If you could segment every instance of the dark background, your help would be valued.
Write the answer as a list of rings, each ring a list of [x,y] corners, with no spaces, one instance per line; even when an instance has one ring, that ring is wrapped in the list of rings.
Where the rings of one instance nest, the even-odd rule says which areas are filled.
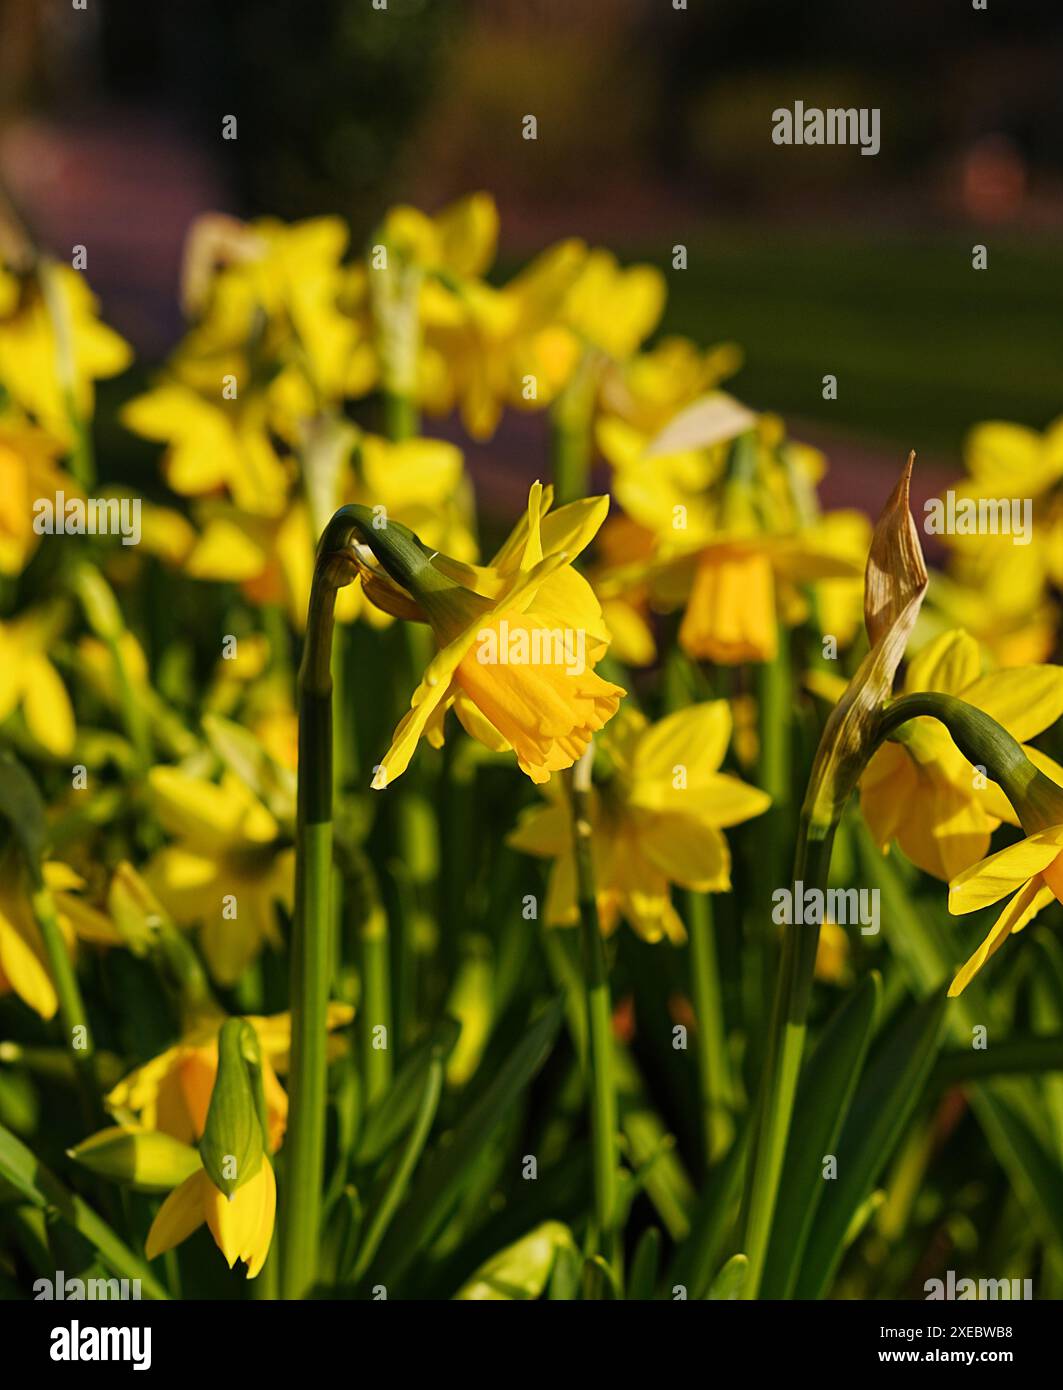
[[[832,456],[835,500],[858,501],[869,469],[894,469],[899,451],[916,446],[928,475],[956,474],[967,427],[992,416],[1044,427],[1063,402],[1063,272],[1063,4],[992,1],[984,13],[965,0],[689,0],[685,12],[664,0],[393,0],[380,12],[367,0],[266,1],[252,4],[91,0],[82,12],[65,0],[5,0],[0,6],[0,178],[44,245],[63,256],[75,242],[89,246],[89,276],[109,318],[135,342],[143,368],[160,359],[182,329],[175,299],[181,246],[189,221],[206,208],[293,218],[340,211],[359,245],[389,201],[413,201],[430,209],[476,187],[494,191],[503,214],[499,277],[557,236],[576,234],[668,268],[671,295],[665,325],[706,343],[733,338],[746,349],[746,365],[731,385],[755,407],[779,409]],[[806,105],[881,107],[881,153],[869,159],[853,148],[776,147],[770,140],[772,109],[802,99]],[[521,421],[502,435],[503,452],[518,457],[539,445],[533,426]],[[689,270],[670,270],[671,246],[689,246]],[[521,118],[532,112],[540,124],[536,143],[521,139]],[[971,270],[973,244],[988,246],[989,270]],[[821,377],[838,375],[838,401],[822,401]],[[221,140],[222,118],[237,115],[239,140]]]

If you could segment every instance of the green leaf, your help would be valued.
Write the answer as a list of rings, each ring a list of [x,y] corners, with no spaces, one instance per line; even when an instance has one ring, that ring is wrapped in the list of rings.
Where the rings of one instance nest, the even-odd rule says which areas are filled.
[[[548,1298],[552,1301],[574,1301],[579,1299],[582,1264],[581,1258],[578,1251],[564,1246],[557,1253],[548,1288]]]
[[[49,840],[45,805],[33,779],[24,767],[7,751],[0,755],[0,817],[7,821],[13,840],[25,862],[34,883],[38,885],[41,881],[41,865]]]
[[[460,1023],[448,1017],[442,1021],[429,1037],[408,1054],[386,1093],[368,1109],[354,1156],[355,1165],[366,1166],[374,1164],[390,1151],[414,1121],[434,1057],[439,1054],[445,1062],[456,1043],[460,1032]]]
[[[969,1046],[943,1052],[934,1068],[933,1086],[940,1089],[1001,1076],[1063,1071],[1063,1035],[1052,1037],[1013,1035],[982,1049],[975,1049]]]
[[[433,1056],[420,1099],[417,1113],[408,1139],[383,1192],[373,1203],[373,1215],[359,1249],[352,1277],[356,1282],[368,1268],[404,1195],[428,1137],[438,1106],[442,1090],[444,1070],[442,1053],[438,1048]]]
[[[706,1299],[712,1301],[736,1301],[740,1299],[748,1276],[750,1262],[745,1254],[737,1253],[729,1259],[718,1273],[706,1295]]]
[[[117,1276],[140,1280],[143,1294],[151,1299],[167,1299],[167,1294],[146,1265],[124,1244],[110,1227],[79,1197],[71,1192],[10,1131],[0,1127],[0,1179],[5,1180],[29,1202],[47,1214],[54,1214],[93,1245],[108,1268]]]
[[[690,1234],[679,1247],[668,1277],[669,1287],[683,1286],[687,1289],[689,1298],[702,1298],[723,1253],[724,1242],[729,1233],[729,1224],[739,1202],[748,1156],[751,1128],[747,1119],[742,1132],[720,1164],[713,1170],[702,1197],[692,1216]]]
[[[660,1261],[661,1235],[658,1227],[649,1227],[643,1233],[636,1248],[627,1285],[626,1298],[630,1301],[644,1301],[653,1299],[656,1287]]]
[[[470,1170],[496,1129],[549,1055],[561,1021],[564,1001],[556,998],[527,1028],[524,1036],[499,1068],[481,1095],[465,1112],[457,1128],[436,1145],[419,1176],[406,1205],[397,1218],[383,1249],[378,1280],[390,1287],[398,1283],[413,1261],[423,1255],[442,1225]]]
[[[937,1052],[948,999],[943,993],[905,1009],[880,1039],[874,1055],[861,1080],[837,1147],[837,1178],[827,1182],[809,1238],[796,1291],[797,1298],[824,1298],[845,1247],[846,1234],[899,1140],[912,1111],[923,1094]]]
[[[849,1109],[876,1023],[881,993],[881,978],[873,971],[850,993],[827,1025],[801,1077],[777,1201],[776,1214],[760,1292],[762,1298],[789,1298],[800,1268],[801,1258],[825,1186],[822,1169],[823,1156],[836,1151],[836,1143]]]
[[[567,1226],[557,1221],[547,1221],[485,1262],[454,1296],[456,1300],[478,1301],[533,1300],[540,1297],[549,1280],[558,1251],[562,1248],[576,1249],[571,1232]]]
[[[1017,1193],[1028,1210],[1041,1216],[1040,1226],[1045,1235],[1053,1235],[1056,1241],[1063,1243],[1063,1169],[1057,1156],[1031,1122],[1022,1103],[1021,1094],[1014,1082],[998,1082],[980,1087],[972,1100],[972,1105],[986,1134],[1011,1177]]]

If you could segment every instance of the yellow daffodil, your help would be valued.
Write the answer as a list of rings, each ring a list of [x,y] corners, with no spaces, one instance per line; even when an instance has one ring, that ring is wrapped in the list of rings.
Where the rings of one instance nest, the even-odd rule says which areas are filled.
[[[1063,902],[1063,824],[1057,824],[1034,832],[1018,842],[965,869],[950,883],[949,912],[961,915],[998,902],[1007,895],[1014,894],[981,944],[957,974],[948,991],[950,998],[959,995],[1010,935],[1021,930],[1053,899]]]
[[[261,1270],[271,1245],[276,1205],[276,1185],[270,1157],[260,1151],[253,1175],[229,1194],[223,1193],[211,1178],[196,1149],[165,1134],[128,1123],[100,1131],[68,1152],[70,1157],[91,1171],[139,1191],[154,1193],[169,1190],[146,1237],[146,1256],[151,1261],[186,1239],[206,1222],[230,1269],[240,1259],[247,1264],[247,1278],[254,1278]]]
[[[650,350],[636,354],[611,365],[604,375],[601,390],[601,407],[604,415],[617,417],[647,437],[655,435],[681,410],[714,388],[740,368],[743,355],[734,344],[724,344],[702,351],[690,340],[680,337],[666,337]]]
[[[465,287],[461,299],[462,314],[453,322],[441,322],[427,327],[425,346],[425,375],[420,389],[428,410],[444,414],[457,403],[465,429],[476,441],[491,438],[506,406],[522,410],[539,410],[549,405],[570,379],[581,357],[580,344],[574,330],[561,320],[563,301],[587,254],[581,241],[567,240],[545,250],[499,290],[480,281]]]
[[[223,375],[236,374],[242,388],[257,385],[268,398],[272,424],[289,439],[298,419],[313,415],[323,402],[334,404],[370,389],[373,369],[370,343],[361,326],[338,304],[347,274],[341,263],[348,239],[348,229],[338,217],[322,217],[288,225],[269,217],[247,224],[210,214],[193,225],[186,248],[183,291],[186,311],[194,320],[171,365],[178,378],[206,394],[219,390]],[[271,368],[268,383],[254,381],[254,368],[261,363]]]
[[[798,586],[828,579],[847,581],[850,600],[857,596],[862,556],[837,551],[843,527],[827,518],[814,517],[802,525],[800,501],[792,494],[815,476],[818,460],[814,453],[784,443],[778,421],[757,418],[723,395],[709,398],[708,434],[715,442],[685,447],[659,454],[646,436],[616,416],[600,421],[597,441],[614,468],[613,490],[628,516],[656,538],[654,557],[621,565],[599,577],[602,596],[613,601],[632,589],[647,586],[651,604],[664,611],[683,610],[678,642],[690,656],[723,664],[770,661],[777,651],[780,616],[800,617],[804,610],[794,595]],[[843,531],[847,540],[856,534],[851,523]]]
[[[613,253],[597,247],[588,253],[564,299],[562,314],[565,322],[586,342],[617,362],[630,357],[657,326],[664,308],[667,292],[665,277],[656,267],[645,265],[621,267]]]
[[[765,793],[720,770],[730,740],[733,720],[726,700],[690,706],[650,726],[639,712],[626,708],[597,742],[611,769],[604,782],[593,787],[590,806],[599,915],[603,931],[612,932],[622,916],[647,941],[686,939],[683,924],[669,897],[672,883],[704,893],[730,890],[730,855],[723,829],[764,813],[771,801]],[[555,778],[544,789],[548,804],[527,811],[507,842],[523,852],[554,859],[545,911],[546,925],[574,925],[578,919],[571,813]]]
[[[76,733],[74,711],[65,687],[48,653],[65,622],[65,611],[58,605],[46,605],[35,609],[29,609],[8,623],[0,623],[0,723],[19,708],[33,738],[54,757],[65,757],[73,751]]]
[[[73,439],[72,409],[80,420],[91,419],[94,403],[94,380],[121,373],[133,359],[129,344],[97,318],[97,302],[81,274],[68,266],[48,264],[36,275],[19,280],[0,268],[0,378],[8,395],[53,437],[68,445]]]
[[[1026,426],[1000,421],[987,422],[972,429],[964,453],[970,479],[956,488],[957,506],[969,499],[1015,499],[1031,505],[1028,536],[1018,545],[1012,535],[960,530],[946,537],[951,553],[950,575],[961,585],[975,591],[984,607],[1004,617],[1010,626],[1028,623],[1050,589],[1059,590],[1063,582],[1063,416],[1040,434]]]
[[[163,466],[168,485],[182,496],[199,496],[226,492],[240,508],[254,515],[276,516],[283,510],[287,496],[289,472],[270,439],[265,401],[259,396],[242,396],[235,400],[223,399],[220,381],[215,396],[207,396],[177,381],[159,386],[129,402],[120,413],[123,423],[136,434],[167,445]]]
[[[59,1006],[42,938],[34,916],[29,885],[22,859],[10,849],[0,857],[0,994],[13,992],[44,1019],[53,1018]],[[97,945],[119,945],[123,940],[108,917],[79,895],[85,883],[67,864],[49,860],[43,867],[45,885],[54,893],[59,924],[68,952],[72,953],[78,938]]]
[[[270,1160],[263,1154],[257,1172],[228,1197],[217,1188],[203,1168],[196,1171],[171,1193],[162,1204],[148,1233],[145,1251],[147,1259],[152,1260],[184,1241],[205,1223],[231,1269],[238,1259],[247,1264],[247,1279],[255,1278],[262,1269],[271,1246],[276,1210],[276,1180]]]
[[[266,943],[280,946],[275,916],[277,903],[290,903],[293,889],[293,852],[283,844],[280,827],[272,814],[234,774],[226,771],[217,784],[174,767],[154,767],[148,776],[152,803],[165,830],[175,839],[155,853],[144,871],[144,879],[177,923],[199,928],[201,946],[214,978],[224,984],[233,984]]]
[[[1047,592],[1042,599],[1034,598],[1017,608],[1013,606],[1010,595],[988,573],[981,575],[965,566],[956,566],[950,574],[934,572],[930,584],[928,610],[924,610],[923,626],[941,631],[962,627],[978,640],[1000,666],[1005,667],[1042,663],[1050,658],[1055,648],[1060,616],[1054,598]]]
[[[625,666],[647,667],[656,660],[657,648],[651,621],[650,587],[648,581],[634,578],[612,587],[602,578],[612,571],[629,574],[632,566],[650,565],[656,552],[656,539],[652,532],[629,517],[619,513],[608,518],[598,535],[596,549],[601,563],[590,575],[601,600],[603,617],[612,640],[611,651]]]
[[[107,1107],[118,1116],[134,1120],[149,1130],[159,1131],[188,1144],[196,1144],[203,1133],[218,1071],[218,1016],[205,1019],[177,1043],[125,1076],[106,1096]],[[248,1018],[259,1040],[267,1120],[267,1144],[274,1153],[282,1142],[287,1122],[288,1098],[276,1075],[287,1070],[291,1036],[290,1013]],[[351,1007],[334,1002],[329,1006],[328,1026],[331,1031],[347,1026],[354,1014]]]
[[[978,772],[958,750],[943,724],[926,716],[903,724],[895,742],[885,743],[873,756],[860,782],[861,807],[870,829],[883,850],[894,840],[916,865],[939,879],[950,880],[987,853],[992,832],[1002,821],[1018,824],[1012,808],[998,787]],[[1030,666],[983,673],[979,646],[966,632],[952,631],[938,636],[909,663],[902,692],[935,691],[958,696],[987,713],[1020,742],[1037,735],[1063,715],[1063,669],[1050,666]],[[1047,770],[1051,766],[1035,749],[1023,748],[1029,759]]]
[[[441,744],[443,717],[451,704],[468,733],[495,751],[514,750],[520,768],[536,782],[546,782],[551,772],[571,766],[616,711],[624,690],[600,678],[592,669],[609,645],[600,607],[588,583],[572,569],[572,562],[596,534],[609,508],[606,497],[587,499],[548,514],[553,495],[536,482],[530,491],[527,512],[488,567],[465,566],[446,556],[432,556],[428,563],[435,584],[416,596],[432,626],[439,649],[412,698],[410,710],[396,730],[390,749],[376,769],[372,786],[381,790],[405,770],[422,735]],[[365,591],[374,602],[389,603],[388,589],[368,581]]]
[[[41,541],[34,529],[34,502],[39,498],[53,498],[60,492],[69,498],[81,496],[79,486],[55,464],[60,445],[45,433],[10,416],[0,418],[0,575],[14,576],[20,574]]]
[[[497,295],[480,278],[494,259],[498,233],[498,213],[491,195],[479,193],[460,199],[432,217],[406,204],[391,208],[373,235],[368,257],[350,268],[341,302],[367,336],[373,348],[372,372],[365,389],[377,386],[422,405],[434,413],[446,413],[455,402],[454,353],[455,332],[462,333],[474,322],[474,306]]]

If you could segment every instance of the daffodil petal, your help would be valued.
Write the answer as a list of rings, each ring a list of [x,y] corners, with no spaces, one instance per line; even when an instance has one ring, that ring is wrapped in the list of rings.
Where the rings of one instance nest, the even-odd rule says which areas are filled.
[[[730,853],[724,836],[716,829],[690,817],[664,814],[654,816],[639,828],[639,846],[649,861],[670,881],[698,891],[725,891],[730,888]]]
[[[1063,667],[1039,665],[1011,668],[989,673],[975,681],[962,692],[963,699],[991,716],[1019,741],[1024,742],[1040,733],[1063,716]]]
[[[72,751],[75,741],[75,724],[73,708],[65,687],[56,669],[45,656],[38,654],[24,658],[23,685],[23,708],[28,728],[35,739],[45,748],[57,756],[64,756]]]
[[[50,1019],[55,1015],[58,1005],[56,991],[46,967],[28,937],[26,925],[0,914],[0,974],[20,998],[43,1019]]]
[[[907,692],[936,691],[958,695],[978,679],[982,667],[978,643],[965,631],[956,629],[941,634],[920,650],[909,664],[904,686]]]
[[[958,996],[1011,934],[1022,929],[1039,911],[1054,899],[1054,893],[1036,875],[1009,902],[983,941],[957,974],[948,990],[948,997]]]
[[[1063,846],[1063,826],[1055,826],[1023,839],[990,856],[960,873],[950,884],[949,911],[955,915],[965,914],[996,902],[1039,873],[1054,861]]]
[[[687,782],[697,772],[715,772],[724,759],[733,728],[730,706],[725,699],[691,705],[666,717],[647,729],[636,745],[633,760],[633,770],[636,780],[662,778],[672,782],[678,768],[683,768]]]
[[[206,1204],[206,1219],[216,1243],[231,1269],[238,1258],[247,1264],[247,1278],[254,1278],[260,1271],[268,1254],[272,1238],[276,1204],[276,1185],[272,1167],[268,1159],[263,1156],[258,1171],[229,1198],[214,1188]]]
[[[150,1261],[186,1240],[206,1219],[205,1203],[212,1185],[205,1172],[201,1169],[191,1175],[168,1195],[162,1204],[148,1232],[145,1250],[146,1258]]]

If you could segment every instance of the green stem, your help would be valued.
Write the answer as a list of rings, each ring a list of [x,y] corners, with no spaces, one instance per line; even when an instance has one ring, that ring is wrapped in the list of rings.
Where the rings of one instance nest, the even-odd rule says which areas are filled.
[[[592,355],[587,353],[572,379],[555,401],[550,412],[550,441],[555,507],[580,499],[587,495],[592,458],[592,430],[595,383],[595,369]]]
[[[955,697],[931,691],[903,696],[879,711],[873,727],[847,767],[844,782],[830,797],[830,820],[814,811],[823,798],[816,779],[823,754],[830,758],[830,747],[822,739],[802,813],[794,861],[793,882],[826,892],[833,836],[844,804],[876,746],[911,719],[928,716],[942,721],[960,752],[1003,788],[1027,833],[1063,822],[1063,792],[1030,763],[1018,742],[987,714]],[[743,1296],[756,1299],[762,1276],[791,1119],[804,1042],[819,933],[819,923],[786,928],[755,1121],[754,1146],[743,1207],[743,1250],[751,1262]]]
[[[614,1271],[619,1269],[618,1233],[616,1229],[618,1185],[616,1140],[617,1128],[617,1101],[613,1078],[611,1008],[604,949],[599,923],[589,807],[590,778],[593,755],[593,743],[566,778],[571,804],[578,900],[583,950],[588,1034],[595,1221],[606,1258]]]
[[[811,993],[819,934],[819,923],[788,926],[785,930],[758,1104],[754,1119],[754,1149],[748,1173],[743,1213],[744,1238],[740,1247],[749,1259],[749,1274],[743,1292],[744,1299],[756,1298],[762,1276],[790,1126],[805,1037],[808,1005]],[[836,823],[819,824],[803,813],[794,858],[793,883],[825,890]]]
[[[356,861],[351,871],[344,878],[350,918],[357,935],[361,973],[361,994],[358,1013],[365,1095],[364,1105],[369,1106],[382,1097],[390,1087],[392,1071],[391,1060],[393,1049],[391,995],[390,940],[388,917],[381,902],[368,863]],[[384,1028],[385,1047],[375,1046],[379,1026]]]
[[[411,397],[407,394],[385,389],[383,393],[384,427],[384,434],[391,442],[401,442],[417,435],[419,428],[418,413]]]
[[[316,1279],[324,1168],[327,1053],[327,1011],[332,969],[332,683],[330,664],[336,591],[353,576],[349,562],[342,555],[355,527],[342,510],[329,524],[321,540],[313,578],[304,650],[298,678],[299,752],[297,797],[295,906],[291,947],[291,1000],[292,1034],[289,1088],[290,1110],[286,1147],[286,1179],[280,1212],[281,1297],[298,1299],[311,1291]]]
[[[79,1082],[85,1119],[91,1125],[98,1121],[101,1111],[93,1040],[75,971],[64,941],[53,896],[43,883],[32,892],[33,911],[45,947],[59,1004],[59,1012],[65,1035],[65,1046],[69,1049]]]
[[[1026,834],[1063,823],[1063,791],[1031,764],[1019,742],[985,712],[955,697],[937,692],[920,692],[898,698],[887,705],[880,715],[875,730],[875,746],[898,731],[905,722],[918,717],[932,717],[943,723],[959,751],[976,767],[983,769],[988,778],[998,783],[1013,806]]]
[[[735,1132],[729,1111],[732,1098],[729,1060],[726,1044],[723,1008],[713,918],[711,897],[706,893],[687,892],[686,897],[686,916],[689,929],[692,989],[697,1026],[695,1039],[699,1078],[699,1093],[706,1167],[711,1167],[729,1146]]]

